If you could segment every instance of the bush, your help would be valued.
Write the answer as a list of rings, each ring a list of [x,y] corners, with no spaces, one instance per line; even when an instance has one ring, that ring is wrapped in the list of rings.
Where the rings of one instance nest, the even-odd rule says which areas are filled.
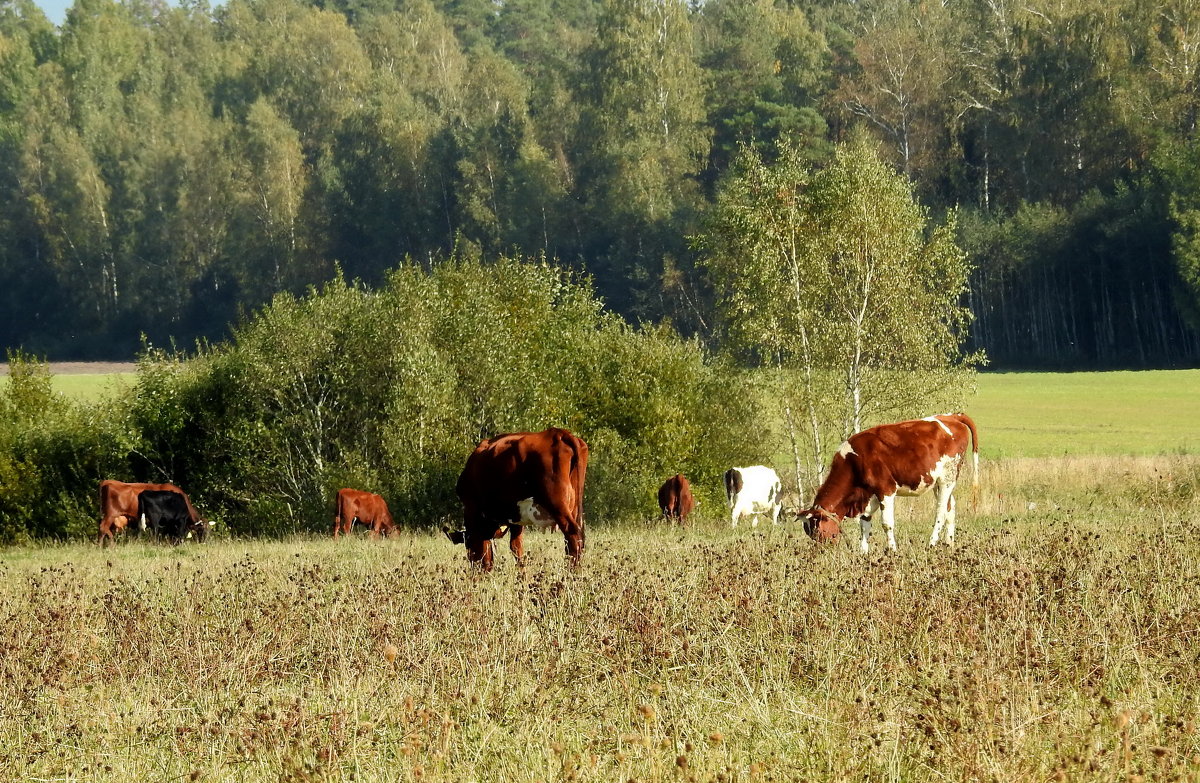
[[[129,434],[132,430],[120,406],[110,403],[73,403],[52,390],[48,365],[18,352],[9,354],[10,380],[0,392],[0,543],[19,543],[35,538],[58,538],[95,536],[98,521],[97,488],[100,479],[125,472],[127,455],[137,450]]]
[[[726,367],[708,356],[698,343],[685,341],[665,328],[636,328],[604,310],[587,283],[542,261],[451,259],[428,271],[410,263],[394,271],[382,289],[374,292],[338,278],[303,299],[284,294],[238,330],[230,343],[202,350],[189,361],[151,352],[143,362],[131,405],[146,463],[186,480],[199,499],[239,533],[269,534],[330,528],[334,492],[344,485],[383,493],[398,521],[427,526],[460,513],[453,486],[467,455],[479,440],[501,432],[566,427],[591,444],[586,510],[590,521],[656,514],[655,490],[668,475],[685,471],[715,505],[721,472],[730,464],[762,460],[766,453],[763,428],[752,426],[758,413]]]

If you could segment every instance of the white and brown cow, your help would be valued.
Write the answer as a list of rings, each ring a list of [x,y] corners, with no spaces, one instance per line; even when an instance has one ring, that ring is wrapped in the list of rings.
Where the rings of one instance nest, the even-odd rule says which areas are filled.
[[[759,514],[771,513],[773,524],[777,524],[781,508],[781,482],[776,472],[769,467],[759,465],[744,467],[735,467],[728,470],[724,477],[731,514],[732,527],[736,527],[740,518],[744,516],[750,516],[752,528],[757,526]]]
[[[806,532],[817,541],[831,540],[839,536],[841,520],[857,516],[861,527],[861,552],[867,553],[871,516],[880,509],[889,549],[895,550],[894,523],[894,503],[897,495],[920,495],[932,487],[938,502],[930,546],[936,545],[944,528],[946,544],[952,543],[955,535],[955,502],[953,495],[963,457],[969,446],[973,452],[973,486],[978,488],[978,441],[974,422],[964,414],[946,414],[869,428],[852,436],[840,446],[832,461],[828,475],[816,494],[812,507],[800,514]]]
[[[558,529],[564,534],[567,557],[578,566],[584,546],[583,494],[589,450],[582,439],[563,429],[552,428],[541,432],[504,434],[481,442],[469,457],[456,486],[464,511],[464,529],[445,531],[453,543],[466,545],[469,562],[487,572],[493,568],[492,541],[510,532],[510,547],[519,565],[524,557],[523,532],[527,526],[543,529]]]

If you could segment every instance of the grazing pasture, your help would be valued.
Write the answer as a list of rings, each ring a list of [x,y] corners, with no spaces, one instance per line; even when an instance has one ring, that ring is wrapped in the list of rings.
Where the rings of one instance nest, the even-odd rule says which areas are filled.
[[[129,362],[57,362],[50,365],[52,375],[52,389],[74,400],[81,401],[92,401],[117,393],[122,388],[131,386],[136,378],[136,364]],[[0,390],[8,381],[8,364],[0,361]]]
[[[1009,376],[984,376],[971,412],[979,427],[983,455],[978,509],[961,492],[956,546],[928,549],[933,506],[929,496],[896,502],[898,553],[884,553],[878,527],[870,557],[857,553],[853,527],[834,545],[816,546],[795,521],[731,529],[723,508],[700,507],[689,527],[589,518],[582,568],[566,567],[560,534],[527,533],[524,572],[501,546],[492,575],[476,575],[440,532],[405,531],[390,539],[220,540],[174,547],[126,541],[106,550],[80,543],[0,550],[0,780],[435,781],[1152,780],[1200,777],[1200,458],[1189,444],[1200,414],[1179,395],[1172,427],[1149,417],[1150,430],[1108,428],[1089,450],[1042,451],[1060,438],[1060,421],[1115,402],[1082,395],[1058,417],[1041,413],[1035,392],[1054,393],[1046,376],[1021,376],[1011,392],[989,397]],[[1122,393],[1127,409],[1170,410],[1143,390]],[[1166,374],[1161,390],[1182,389],[1190,373]]]
[[[978,375],[978,392],[966,408],[979,424],[984,451],[990,458],[1104,455],[1200,454],[1200,370],[1056,373],[986,373]]]
[[[440,533],[403,533],[391,540],[224,541],[173,548],[132,543],[104,551],[83,545],[8,550],[0,561],[0,705],[0,779],[208,780],[833,780],[1081,780],[1172,779],[1200,773],[1200,655],[1200,539],[1196,535],[1200,459],[1172,458],[1049,462],[1043,472],[1015,463],[985,471],[980,516],[963,506],[957,547],[928,550],[928,499],[900,503],[899,553],[863,558],[847,542],[819,548],[795,523],[731,530],[726,519],[710,517],[685,530],[658,524],[593,524],[581,571],[566,568],[558,534],[529,534],[524,576],[503,551],[491,576],[477,577]]]

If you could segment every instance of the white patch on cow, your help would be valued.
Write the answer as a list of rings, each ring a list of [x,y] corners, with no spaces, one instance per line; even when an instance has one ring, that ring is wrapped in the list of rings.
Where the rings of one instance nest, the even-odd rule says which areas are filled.
[[[535,503],[532,497],[517,502],[520,515],[518,524],[535,528],[541,530],[547,530],[555,527],[555,521],[551,514]]]
[[[736,527],[741,517],[750,515],[752,528],[757,526],[759,514],[771,513],[773,524],[778,524],[778,518],[782,508],[780,479],[773,469],[764,466],[734,467],[742,475],[743,488],[730,499],[731,519],[732,526]]]
[[[953,437],[953,433],[946,423],[941,420],[940,416],[945,415],[951,415],[949,414],[942,414],[923,418],[925,419],[922,420],[937,423],[946,434]]]
[[[939,459],[930,473],[931,478],[937,483],[956,482],[961,462],[961,455],[943,455]]]
[[[145,513],[140,515],[139,526],[140,530],[144,532],[147,530],[147,518]]]
[[[848,441],[844,441],[840,446],[836,453],[844,458],[852,454],[856,454],[852,446]]]
[[[928,474],[929,483],[926,482],[926,477],[922,476],[917,486],[913,487],[901,485],[897,486],[897,494],[904,496],[918,496],[923,494],[932,487],[944,485],[948,482],[952,485],[956,482],[962,455],[949,456],[945,455],[938,460]]]

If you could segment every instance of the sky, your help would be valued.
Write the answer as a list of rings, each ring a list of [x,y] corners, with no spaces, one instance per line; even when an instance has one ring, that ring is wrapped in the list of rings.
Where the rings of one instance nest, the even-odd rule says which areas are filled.
[[[43,10],[49,20],[56,25],[61,26],[65,20],[67,10],[74,4],[74,0],[35,0],[36,4]],[[221,0],[210,0],[212,6],[215,7],[220,4]],[[175,5],[177,0],[167,0],[169,5]]]
[[[73,0],[37,0],[37,4],[44,12],[51,22],[57,25],[61,25],[65,19],[66,10],[73,4]]]

